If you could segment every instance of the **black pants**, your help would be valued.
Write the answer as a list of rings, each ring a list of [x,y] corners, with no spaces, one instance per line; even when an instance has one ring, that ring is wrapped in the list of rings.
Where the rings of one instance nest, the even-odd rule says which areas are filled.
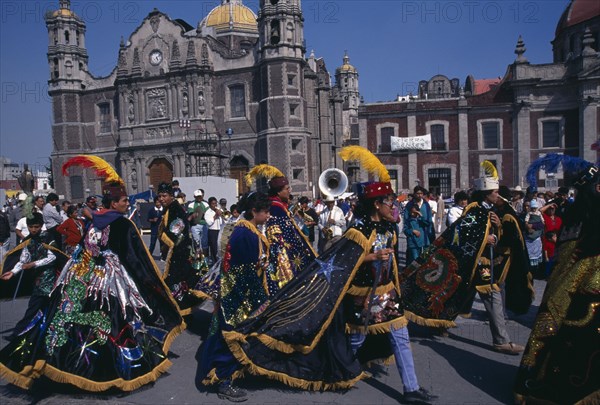
[[[157,240],[157,232],[151,232],[151,236],[149,250],[150,254],[153,255],[153,251],[154,252]]]
[[[210,255],[212,259],[213,263],[216,262],[218,253],[218,242],[219,230],[213,230],[209,229],[208,234],[208,242],[210,251]]]

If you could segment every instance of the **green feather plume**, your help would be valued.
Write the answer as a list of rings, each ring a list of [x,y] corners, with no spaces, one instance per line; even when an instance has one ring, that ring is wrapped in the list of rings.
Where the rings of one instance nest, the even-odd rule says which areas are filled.
[[[380,182],[390,182],[390,177],[386,168],[376,156],[364,147],[358,146],[348,146],[341,149],[339,153],[340,156],[344,161],[355,160],[359,162],[361,168],[365,170],[370,174],[378,176]]]
[[[264,177],[268,180],[274,177],[285,177],[281,171],[275,167],[267,164],[261,164],[256,166],[245,175],[245,181],[248,186],[251,186],[256,178]]]

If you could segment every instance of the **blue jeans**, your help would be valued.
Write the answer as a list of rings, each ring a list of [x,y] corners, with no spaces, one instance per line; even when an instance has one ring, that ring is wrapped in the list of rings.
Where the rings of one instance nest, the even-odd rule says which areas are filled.
[[[420,388],[415,371],[414,361],[410,345],[409,333],[407,327],[402,327],[398,329],[392,329],[388,334],[394,354],[397,367],[403,382],[404,389],[404,393],[415,391]],[[352,350],[356,353],[366,339],[366,335],[359,333],[350,334],[350,339]]]
[[[204,251],[208,251],[209,247],[208,236],[208,225],[204,224],[203,226],[202,224],[202,229],[201,246]]]
[[[191,231],[192,237],[197,246],[200,247],[202,246],[203,229],[203,225],[197,224],[199,225],[192,225],[191,227]]]

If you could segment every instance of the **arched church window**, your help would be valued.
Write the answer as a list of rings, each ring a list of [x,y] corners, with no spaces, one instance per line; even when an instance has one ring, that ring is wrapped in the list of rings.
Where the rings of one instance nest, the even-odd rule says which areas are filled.
[[[65,30],[64,32],[65,44],[69,44],[70,40],[70,34],[68,30]]]
[[[274,5],[278,4],[279,0],[270,0],[270,2],[273,6]]]
[[[58,58],[54,58],[53,61],[53,74],[55,79],[57,79],[59,76],[59,63]]]
[[[76,34],[76,45],[79,46],[80,46],[80,33],[77,29]]]
[[[58,43],[58,30],[56,29],[54,29],[53,32],[54,45],[57,45]]]

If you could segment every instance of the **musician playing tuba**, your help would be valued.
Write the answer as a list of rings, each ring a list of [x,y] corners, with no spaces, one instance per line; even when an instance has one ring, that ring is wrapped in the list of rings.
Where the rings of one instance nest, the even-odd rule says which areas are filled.
[[[341,237],[343,233],[343,228],[345,225],[345,216],[341,208],[337,206],[334,197],[328,195],[323,198],[326,208],[321,213],[319,217],[319,222],[318,226],[320,231],[320,236],[318,248],[318,253],[321,254],[333,243]]]

